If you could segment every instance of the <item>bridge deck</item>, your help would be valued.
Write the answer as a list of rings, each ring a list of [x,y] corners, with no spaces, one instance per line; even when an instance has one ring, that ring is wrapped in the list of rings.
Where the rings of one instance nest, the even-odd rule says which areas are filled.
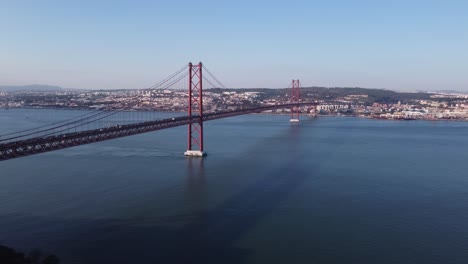
[[[150,132],[189,124],[191,120],[196,122],[200,116],[186,116],[182,117],[178,117],[132,124],[114,126],[105,128],[89,130],[80,132],[63,134],[45,137],[39,137],[0,144],[0,161],[21,157],[83,145],[117,138]],[[246,114],[253,113],[258,113],[263,111],[281,108],[290,108],[299,104],[283,104],[281,105],[273,105],[247,109],[209,113],[203,115],[203,121],[207,121]],[[301,103],[298,105],[317,105],[311,101],[310,103]]]

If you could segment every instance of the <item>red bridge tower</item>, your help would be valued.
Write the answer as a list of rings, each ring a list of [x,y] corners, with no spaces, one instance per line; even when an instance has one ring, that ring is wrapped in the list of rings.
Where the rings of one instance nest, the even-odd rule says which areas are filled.
[[[299,122],[300,106],[299,107],[300,91],[300,83],[299,79],[295,80],[293,78],[292,83],[292,88],[290,104],[296,104],[296,105],[291,107],[291,117],[290,122],[294,122],[295,123]]]
[[[203,100],[202,91],[203,87],[202,80],[202,69],[203,67],[201,62],[199,62],[198,65],[192,65],[192,63],[189,63],[189,83],[188,91],[189,89],[188,97],[189,95],[188,104],[188,116],[192,117],[189,122],[188,127],[188,148],[184,155],[189,156],[197,156],[199,157],[206,156],[203,146]]]

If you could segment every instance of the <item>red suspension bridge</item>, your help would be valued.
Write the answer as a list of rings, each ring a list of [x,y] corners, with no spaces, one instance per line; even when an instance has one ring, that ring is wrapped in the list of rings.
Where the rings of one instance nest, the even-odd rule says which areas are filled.
[[[257,105],[249,107],[241,105],[226,107],[222,109],[207,110],[204,106],[204,100],[203,93],[207,86],[211,88],[226,88],[201,62],[195,65],[189,64],[160,82],[147,89],[148,92],[157,89],[174,89],[185,92],[180,94],[187,97],[187,115],[177,115],[170,117],[161,118],[153,114],[147,114],[142,116],[132,117],[125,108],[115,110],[107,109],[100,109],[87,112],[69,119],[42,126],[6,134],[0,136],[0,161],[53,151],[91,143],[155,131],[179,126],[188,125],[188,145],[187,150],[184,154],[188,156],[202,156],[206,155],[204,148],[203,123],[207,121],[252,113],[258,113],[269,110],[286,108],[291,109],[291,122],[298,123],[299,119],[300,108],[306,106],[315,106],[317,102],[300,100],[300,85],[299,80],[292,80],[290,101],[286,102],[267,105]],[[119,119],[119,115],[126,117]]]

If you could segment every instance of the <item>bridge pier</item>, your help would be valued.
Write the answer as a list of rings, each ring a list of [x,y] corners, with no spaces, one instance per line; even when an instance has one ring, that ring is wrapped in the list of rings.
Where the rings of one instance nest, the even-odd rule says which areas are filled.
[[[184,154],[185,156],[198,157],[203,157],[207,155],[207,153],[202,151],[196,150],[187,150]]]

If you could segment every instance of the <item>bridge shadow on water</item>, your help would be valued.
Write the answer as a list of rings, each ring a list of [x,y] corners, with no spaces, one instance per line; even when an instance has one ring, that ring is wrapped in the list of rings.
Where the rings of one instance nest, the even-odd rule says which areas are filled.
[[[298,137],[297,127],[293,126],[286,132],[292,137],[286,144],[292,144],[285,163],[277,170],[255,181],[240,192],[235,194],[212,209],[195,213],[184,218],[189,219],[185,224],[173,226],[169,224],[165,225],[130,223],[123,220],[90,220],[32,219],[16,216],[0,218],[0,225],[20,219],[23,223],[31,221],[30,228],[35,229],[44,226],[63,237],[60,241],[53,241],[56,245],[52,247],[61,252],[67,252],[64,260],[70,259],[72,263],[230,263],[244,263],[252,252],[247,249],[236,246],[236,242],[266,216],[274,211],[311,173],[304,173],[296,163],[302,158],[299,149],[300,142],[295,142],[294,137]],[[195,200],[201,198],[197,197],[204,189],[206,179],[203,159],[187,159],[189,168],[186,183],[186,194]],[[36,234],[26,232],[28,228],[24,232],[20,230],[10,238],[14,240],[33,239]],[[245,162],[236,166],[241,173],[249,173],[250,168],[258,164],[258,160]],[[264,146],[270,147],[271,142],[264,142]],[[168,218],[163,221],[169,223],[172,219]]]

